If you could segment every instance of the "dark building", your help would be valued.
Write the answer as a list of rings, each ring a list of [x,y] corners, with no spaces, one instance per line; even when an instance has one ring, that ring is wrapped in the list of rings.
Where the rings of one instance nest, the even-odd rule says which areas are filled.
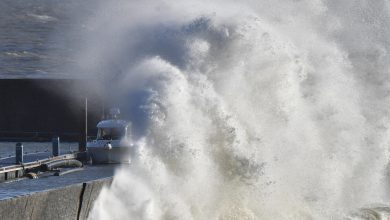
[[[102,117],[102,113],[104,108],[103,101],[92,86],[88,86],[89,82],[85,80],[67,79],[0,79],[0,140],[5,141],[25,140],[32,141],[48,141],[54,136],[58,135],[63,141],[78,141],[82,125],[84,122],[83,112],[85,108],[85,98],[88,98],[88,135],[94,136],[96,131],[95,127],[97,123]]]

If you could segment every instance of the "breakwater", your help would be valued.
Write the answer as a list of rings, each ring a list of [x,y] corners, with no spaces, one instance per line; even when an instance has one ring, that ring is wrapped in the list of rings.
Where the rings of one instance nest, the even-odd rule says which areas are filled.
[[[88,90],[83,89],[92,81],[76,79],[0,79],[0,101],[3,107],[0,110],[0,140],[7,141],[50,141],[53,136],[60,136],[61,140],[66,141],[78,141],[80,133],[80,126],[83,121],[82,111],[84,110],[84,100],[88,97],[88,103],[90,107],[88,113],[88,135],[95,135],[96,131],[95,127],[97,123],[101,118],[102,105],[102,101],[96,93],[92,86],[88,86]]]
[[[87,219],[88,214],[92,207],[102,188],[110,185],[112,181],[112,177],[101,179],[67,186],[40,192],[3,200],[0,200],[0,216],[4,219],[29,219],[33,220],[48,219]]]

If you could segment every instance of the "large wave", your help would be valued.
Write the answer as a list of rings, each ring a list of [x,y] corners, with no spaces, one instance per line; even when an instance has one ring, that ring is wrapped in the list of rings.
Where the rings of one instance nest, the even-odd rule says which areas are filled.
[[[90,215],[90,219],[327,219],[360,218],[349,214],[365,206],[369,209],[377,204],[386,204],[390,202],[387,168],[389,155],[389,66],[390,6],[388,1],[330,1],[310,0],[290,1],[282,0],[234,1],[181,1],[159,0],[155,1],[113,1],[102,3],[101,8],[87,21],[88,29],[84,34],[87,44],[82,47],[77,57],[81,71],[99,74],[112,83],[104,86],[121,90],[116,96],[129,106],[138,138],[138,149],[130,167],[124,167],[117,171],[112,186],[103,190]]]

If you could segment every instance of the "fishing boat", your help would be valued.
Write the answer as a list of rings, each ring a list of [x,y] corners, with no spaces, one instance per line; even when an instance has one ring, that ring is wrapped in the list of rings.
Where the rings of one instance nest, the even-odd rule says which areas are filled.
[[[120,109],[111,109],[109,114],[109,118],[101,121],[97,125],[98,130],[96,139],[91,141],[87,141],[87,151],[88,157],[93,164],[108,163],[130,163],[130,152],[133,147],[131,140],[131,131],[130,133],[131,124],[124,120],[119,119],[118,117],[120,113]]]

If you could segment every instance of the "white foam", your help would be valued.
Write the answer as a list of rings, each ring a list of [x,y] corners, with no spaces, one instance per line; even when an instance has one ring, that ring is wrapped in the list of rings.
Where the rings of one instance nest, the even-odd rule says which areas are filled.
[[[76,59],[80,61],[80,67],[87,72],[123,72],[116,88],[122,88],[122,94],[139,94],[122,100],[137,105],[145,114],[142,119],[146,127],[138,144],[140,147],[130,169],[123,168],[116,173],[113,185],[102,192],[90,216],[91,219],[340,219],[348,216],[350,212],[374,203],[389,203],[387,168],[389,135],[389,70],[388,43],[389,11],[385,2],[371,3],[364,1],[275,1],[171,1],[167,0],[150,2],[120,1],[105,3],[89,22],[85,35],[88,43]]]

